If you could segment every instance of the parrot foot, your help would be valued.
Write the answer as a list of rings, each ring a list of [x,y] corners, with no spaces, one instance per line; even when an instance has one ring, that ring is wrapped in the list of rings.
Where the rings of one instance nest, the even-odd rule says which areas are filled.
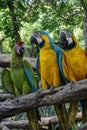
[[[49,90],[48,90],[41,88],[37,91],[36,96],[37,99],[43,97],[45,95],[49,94]]]
[[[37,91],[36,96],[37,99],[43,97],[45,95],[54,93],[56,90],[57,89],[53,89],[56,87],[53,86],[48,89],[45,89],[41,88]]]
[[[76,82],[72,80],[70,83],[71,88],[72,87],[75,86]]]
[[[43,90],[41,87],[36,93],[36,100],[38,100],[41,96],[42,98],[41,94]]]
[[[52,94],[54,91],[54,86],[51,86],[49,89],[49,93]]]

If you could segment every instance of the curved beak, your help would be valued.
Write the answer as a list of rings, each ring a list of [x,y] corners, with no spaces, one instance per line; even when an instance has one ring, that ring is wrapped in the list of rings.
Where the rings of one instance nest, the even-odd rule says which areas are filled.
[[[30,43],[33,44],[40,45],[43,41],[42,36],[41,38],[41,33],[40,32],[37,32],[33,33],[33,34],[30,38]]]
[[[66,40],[68,43],[69,46],[73,41],[72,37],[72,33],[70,31],[66,30],[62,30],[60,33],[60,35],[59,39],[61,44],[65,42]]]
[[[25,51],[25,47],[26,49],[25,44],[22,44],[21,48],[19,49],[21,49],[21,53],[24,53]]]

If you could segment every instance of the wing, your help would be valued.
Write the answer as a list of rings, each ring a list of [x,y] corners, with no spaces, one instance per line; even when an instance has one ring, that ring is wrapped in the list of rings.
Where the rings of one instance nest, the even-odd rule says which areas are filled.
[[[63,55],[63,51],[60,47],[56,46],[55,48],[57,59],[57,60],[59,67],[61,78],[61,85],[65,85],[67,81],[67,79],[66,79],[64,74],[62,61]]]
[[[32,89],[32,92],[36,92],[38,88],[37,79],[33,70],[31,66],[27,61],[23,61],[23,64],[26,75],[28,80],[31,85]]]
[[[4,91],[9,93],[14,94],[14,85],[11,78],[10,71],[9,69],[4,69],[2,72],[1,79],[2,77],[2,86],[4,90]]]

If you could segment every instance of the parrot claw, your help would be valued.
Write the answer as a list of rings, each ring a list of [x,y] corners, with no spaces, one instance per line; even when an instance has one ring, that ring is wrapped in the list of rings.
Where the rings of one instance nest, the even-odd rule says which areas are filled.
[[[49,89],[49,93],[52,94],[54,89],[54,86],[51,86]]]
[[[75,86],[76,82],[72,80],[70,83],[72,83],[70,85],[71,87]]]
[[[52,86],[50,88],[46,90],[46,89],[41,88],[37,91],[36,95],[36,99],[40,98],[47,94],[51,94],[57,90],[54,90],[54,88],[56,87]]]
[[[41,88],[37,91],[36,96],[36,98],[40,98],[44,96],[45,95],[46,95],[50,93],[48,88],[48,90]]]
[[[43,89],[41,88],[37,91],[36,96],[37,100],[38,98],[42,97],[42,93]]]

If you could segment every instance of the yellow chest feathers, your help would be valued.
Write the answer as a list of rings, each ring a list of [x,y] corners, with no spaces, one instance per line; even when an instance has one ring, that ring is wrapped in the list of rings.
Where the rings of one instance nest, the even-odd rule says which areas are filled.
[[[56,57],[56,55],[55,51],[51,50],[52,49],[47,50],[43,50],[43,48],[40,52],[40,59],[39,64],[40,62],[40,68],[41,80],[42,80],[46,81],[49,86],[56,85],[54,86],[58,86],[60,83],[60,78],[59,69]]]

